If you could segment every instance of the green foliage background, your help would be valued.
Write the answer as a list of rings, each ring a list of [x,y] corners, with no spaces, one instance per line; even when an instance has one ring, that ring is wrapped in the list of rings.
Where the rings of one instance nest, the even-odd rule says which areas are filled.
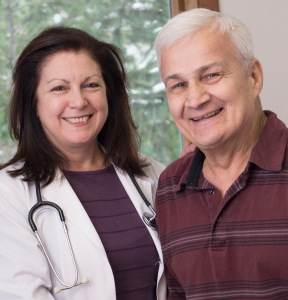
[[[178,158],[181,150],[181,138],[171,118],[167,104],[164,88],[159,77],[153,45],[157,33],[170,17],[169,0],[100,0],[65,1],[61,0],[0,0],[0,33],[1,37],[0,50],[0,162],[6,161],[13,153],[15,145],[11,140],[8,133],[7,116],[7,108],[11,83],[11,74],[12,68],[19,54],[28,42],[47,26],[62,25],[80,28],[86,30],[98,39],[115,44],[122,50],[125,60],[125,65],[129,79],[129,91],[132,113],[142,139],[141,151],[166,164]]]

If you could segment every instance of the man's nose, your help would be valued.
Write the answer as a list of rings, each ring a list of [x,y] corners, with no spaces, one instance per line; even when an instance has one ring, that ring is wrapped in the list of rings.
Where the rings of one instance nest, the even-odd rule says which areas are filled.
[[[207,89],[203,83],[195,81],[190,81],[187,88],[186,93],[185,106],[190,107],[196,108],[200,106],[204,103],[210,100],[210,96],[208,92]]]

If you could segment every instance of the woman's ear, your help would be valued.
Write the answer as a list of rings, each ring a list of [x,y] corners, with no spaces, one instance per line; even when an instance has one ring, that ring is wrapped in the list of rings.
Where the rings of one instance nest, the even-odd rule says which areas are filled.
[[[263,69],[261,64],[259,60],[255,58],[254,58],[251,63],[251,76],[254,82],[253,87],[253,88],[255,92],[255,96],[258,96],[260,93],[262,89],[263,85]]]

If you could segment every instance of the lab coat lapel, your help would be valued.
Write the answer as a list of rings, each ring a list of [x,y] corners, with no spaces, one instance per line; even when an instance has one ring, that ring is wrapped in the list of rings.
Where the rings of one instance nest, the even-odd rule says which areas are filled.
[[[50,201],[56,203],[63,211],[68,229],[69,231],[69,223],[71,223],[79,229],[83,235],[84,235],[94,243],[98,247],[103,247],[103,251],[105,252],[104,248],[100,239],[90,219],[77,196],[67,180],[59,171],[56,178],[50,185],[41,189],[42,196],[43,200]]]
[[[135,207],[141,219],[143,220],[142,216],[144,212],[151,214],[151,212],[143,200],[141,196],[132,182],[128,174],[118,169],[116,166],[115,168],[118,176],[122,184],[131,200]],[[153,186],[153,182],[149,177],[149,173],[146,178],[135,177],[139,186],[146,197],[154,208],[154,202],[153,195],[156,192],[152,189],[156,189],[156,186]],[[143,222],[149,231],[152,238],[157,249],[159,255],[162,260],[162,254],[161,247],[157,231],[146,225],[144,221]]]

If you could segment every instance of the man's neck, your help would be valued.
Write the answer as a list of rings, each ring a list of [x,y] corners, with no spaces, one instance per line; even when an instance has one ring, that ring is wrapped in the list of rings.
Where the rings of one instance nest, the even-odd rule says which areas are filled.
[[[249,131],[253,133],[251,135],[247,134],[243,141],[238,140],[238,143],[235,143],[235,145],[228,145],[220,147],[213,151],[203,151],[205,155],[205,158],[203,166],[203,177],[207,180],[217,188],[221,191],[222,196],[223,198],[226,192],[233,183],[245,169],[247,165],[254,147],[257,142],[265,124],[267,119],[263,112],[258,120],[257,125],[253,130]]]
[[[209,160],[209,156],[205,158],[203,166],[203,174],[204,178],[216,187],[221,193],[223,198],[226,192],[233,183],[245,169],[248,163],[249,159],[251,155],[252,149],[243,154],[234,154],[233,156],[225,157],[218,157],[218,159]]]

